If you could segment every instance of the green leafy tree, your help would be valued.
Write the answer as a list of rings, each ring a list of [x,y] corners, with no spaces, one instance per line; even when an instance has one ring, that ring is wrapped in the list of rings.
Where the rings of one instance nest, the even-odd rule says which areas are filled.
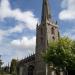
[[[10,68],[10,72],[12,75],[16,75],[17,70],[16,69],[18,61],[16,59],[12,59]]]
[[[2,59],[0,54],[0,74],[4,73],[3,72],[2,66],[3,64]]]
[[[1,54],[0,57],[0,69],[1,71],[1,67],[3,63],[1,58]]]
[[[75,69],[75,41],[65,37],[63,38],[61,38],[57,41],[52,41],[49,46],[46,53],[42,53],[44,54],[42,55],[45,62],[50,65],[52,64],[53,66],[59,69],[62,68],[63,69],[67,68],[65,69]]]

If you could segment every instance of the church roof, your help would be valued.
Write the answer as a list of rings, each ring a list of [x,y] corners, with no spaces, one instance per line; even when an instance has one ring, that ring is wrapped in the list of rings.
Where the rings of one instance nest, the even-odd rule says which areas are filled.
[[[35,54],[32,55],[26,58],[19,61],[19,64],[27,63],[33,61],[35,61]]]

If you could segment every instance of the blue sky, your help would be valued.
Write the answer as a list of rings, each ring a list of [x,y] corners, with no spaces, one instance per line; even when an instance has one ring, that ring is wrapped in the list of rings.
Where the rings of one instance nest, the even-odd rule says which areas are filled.
[[[41,16],[42,0],[36,0],[38,1],[34,0],[0,0],[0,53],[2,56],[3,60],[5,63],[5,65],[9,63],[7,62],[10,62],[12,58],[16,58],[21,59],[25,57],[30,55],[31,54],[35,53],[35,47],[36,43],[35,45],[36,35],[36,26],[37,22],[40,22]],[[49,4],[51,15],[52,13],[52,18],[54,21],[58,21],[59,28],[60,30],[61,36],[68,36],[73,39],[75,39],[75,0],[49,0]]]

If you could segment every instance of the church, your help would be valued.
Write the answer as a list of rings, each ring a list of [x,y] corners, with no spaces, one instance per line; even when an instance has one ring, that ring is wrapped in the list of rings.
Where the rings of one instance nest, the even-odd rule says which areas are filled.
[[[51,13],[49,7],[49,6],[48,2],[49,4],[48,0],[43,0],[42,7],[41,24],[40,22],[39,26],[37,23],[36,30],[36,43],[35,54],[28,57],[19,61],[17,71],[17,75],[46,75],[46,64],[43,60],[41,56],[42,51],[43,52],[46,52],[50,41],[54,40],[58,40],[59,38],[59,28],[56,21],[55,23],[52,19]],[[48,71],[47,75],[57,75],[54,69],[52,69],[48,67]],[[59,75],[63,75],[63,72],[59,74]]]

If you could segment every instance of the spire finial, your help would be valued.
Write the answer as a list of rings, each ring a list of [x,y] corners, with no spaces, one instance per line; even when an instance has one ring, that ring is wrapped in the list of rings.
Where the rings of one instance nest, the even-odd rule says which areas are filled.
[[[41,23],[42,22],[43,22],[50,19],[51,17],[50,10],[49,9],[48,0],[43,0],[42,13]]]

